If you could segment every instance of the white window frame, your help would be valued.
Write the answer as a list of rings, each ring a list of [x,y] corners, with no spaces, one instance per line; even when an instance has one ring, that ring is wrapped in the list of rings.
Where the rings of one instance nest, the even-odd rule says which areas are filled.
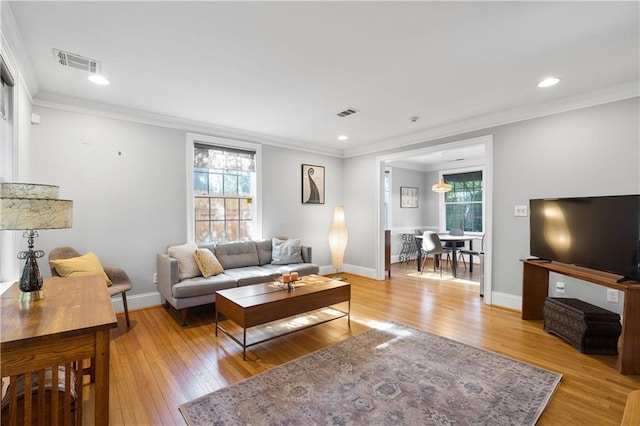
[[[443,178],[444,175],[472,172],[481,171],[482,173],[483,190],[482,213],[482,224],[483,232],[465,232],[466,234],[475,235],[481,235],[486,232],[486,202],[487,204],[486,195],[486,171],[484,166],[473,166],[469,167],[456,169],[443,170],[439,172],[439,180]],[[439,194],[439,224],[440,232],[446,232],[446,211],[445,198],[444,194]]]
[[[0,87],[5,92],[2,98],[6,108],[4,116],[0,118],[0,182],[18,182],[18,152],[19,128],[18,124],[19,100],[18,94],[20,90],[25,91],[22,81],[19,77],[19,70],[15,65],[14,57],[6,45],[7,49],[0,53],[14,81],[14,87]],[[16,257],[19,248],[21,232],[11,231],[9,232],[0,232],[0,292],[4,291],[11,284],[20,277],[22,263]]]
[[[195,223],[193,182],[194,165],[194,146],[196,143],[255,152],[255,190],[256,192],[252,203],[253,209],[253,233],[254,239],[262,239],[262,146],[255,143],[199,134],[193,133],[187,133],[186,142],[186,211],[187,215],[186,226],[186,241],[195,241]]]

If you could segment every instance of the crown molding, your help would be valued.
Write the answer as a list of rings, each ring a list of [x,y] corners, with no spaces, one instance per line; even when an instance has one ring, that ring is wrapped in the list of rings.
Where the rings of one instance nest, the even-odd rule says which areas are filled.
[[[100,103],[43,92],[38,94],[33,100],[34,105],[100,116],[127,121],[239,140],[341,158],[372,154],[405,147],[433,140],[561,113],[640,96],[640,80],[635,80],[588,93],[489,114],[482,115],[382,141],[364,146],[344,149],[327,148],[269,135],[192,120]]]
[[[640,80],[635,80],[591,92],[555,100],[489,114],[482,115],[436,127],[432,127],[421,131],[364,146],[344,149],[342,158],[347,158],[362,155],[373,154],[438,139],[470,132],[537,118],[623,100],[640,96]]]
[[[222,126],[210,123],[186,119],[107,104],[89,101],[41,91],[33,100],[33,104],[38,106],[94,115],[120,120],[202,134],[238,140],[289,149],[293,149],[306,152],[342,158],[342,151],[338,149],[326,148],[321,148],[317,146],[310,146],[297,141],[240,129]]]

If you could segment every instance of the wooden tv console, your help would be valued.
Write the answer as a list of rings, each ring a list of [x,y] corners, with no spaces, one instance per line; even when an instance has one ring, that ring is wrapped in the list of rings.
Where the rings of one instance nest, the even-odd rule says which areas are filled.
[[[635,281],[617,282],[620,276],[603,272],[561,263],[538,260],[523,260],[522,314],[522,320],[543,320],[543,305],[548,293],[549,275],[550,271],[611,288],[624,292],[624,303],[622,317],[622,332],[619,343],[618,367],[621,374],[640,374],[640,283]]]

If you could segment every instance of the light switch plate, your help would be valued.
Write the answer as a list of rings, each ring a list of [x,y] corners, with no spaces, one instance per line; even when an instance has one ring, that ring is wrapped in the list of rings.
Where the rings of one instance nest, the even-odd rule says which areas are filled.
[[[517,205],[515,206],[514,215],[517,217],[526,217],[528,214],[528,207],[525,205]]]

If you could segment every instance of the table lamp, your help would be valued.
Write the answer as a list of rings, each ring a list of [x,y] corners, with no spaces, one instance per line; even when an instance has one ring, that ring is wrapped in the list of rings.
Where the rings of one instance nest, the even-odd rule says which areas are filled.
[[[37,258],[41,258],[45,253],[41,250],[33,250],[35,238],[39,236],[37,230],[71,228],[73,201],[58,199],[59,187],[50,185],[19,183],[0,183],[0,230],[23,230],[23,237],[28,239],[28,250],[19,252],[17,258],[26,260],[19,283],[20,301],[34,301],[44,297],[43,282],[37,262]]]

